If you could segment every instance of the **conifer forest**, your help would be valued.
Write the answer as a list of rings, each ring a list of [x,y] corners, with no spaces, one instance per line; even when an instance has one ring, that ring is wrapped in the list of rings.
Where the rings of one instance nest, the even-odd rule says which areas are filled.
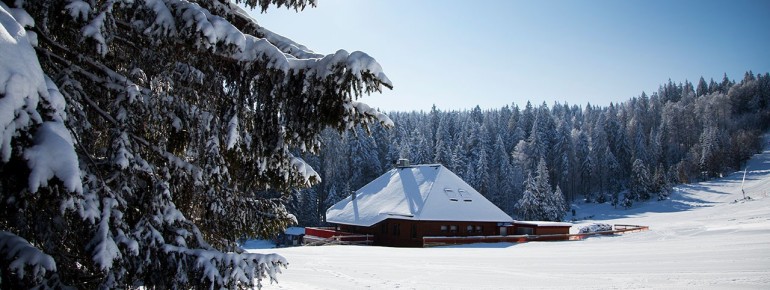
[[[373,128],[368,132],[359,126],[341,136],[330,131],[322,133],[323,148],[318,156],[303,156],[323,177],[320,185],[294,192],[289,203],[290,209],[296,214],[301,225],[323,225],[323,216],[327,208],[391,168],[398,158],[407,158],[412,163],[441,163],[457,174],[496,205],[515,218],[533,220],[561,220],[566,218],[570,203],[579,202],[609,203],[619,208],[630,207],[637,201],[666,198],[672,185],[711,179],[726,173],[743,170],[743,162],[762,148],[761,135],[770,124],[770,75],[748,72],[737,82],[725,76],[719,81],[699,79],[698,84],[666,82],[656,91],[606,106],[559,104],[512,104],[497,109],[483,110],[477,107],[470,110],[445,111],[434,106],[430,112],[388,112],[395,125],[393,129]]]

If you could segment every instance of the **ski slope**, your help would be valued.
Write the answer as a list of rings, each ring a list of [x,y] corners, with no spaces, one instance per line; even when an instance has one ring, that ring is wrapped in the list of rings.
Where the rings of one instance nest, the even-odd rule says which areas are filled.
[[[290,264],[279,276],[279,284],[266,284],[264,289],[510,289],[514,288],[541,289],[557,288],[564,289],[627,289],[650,288],[661,289],[770,289],[770,148],[749,161],[744,188],[750,200],[742,201],[743,170],[721,179],[676,187],[669,201],[638,203],[630,210],[614,209],[608,205],[578,204],[577,216],[593,216],[593,220],[587,220],[580,223],[640,224],[650,226],[650,231],[607,237],[594,237],[581,241],[484,244],[434,248],[393,248],[366,246],[333,246],[268,249],[250,249],[254,252],[278,253],[287,258]]]

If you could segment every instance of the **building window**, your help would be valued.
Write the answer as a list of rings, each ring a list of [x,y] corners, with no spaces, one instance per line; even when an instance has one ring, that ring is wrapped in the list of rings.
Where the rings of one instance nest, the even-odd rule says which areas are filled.
[[[476,232],[477,233],[481,234],[483,231],[483,226],[479,225],[478,224],[475,228]]]
[[[523,227],[516,227],[516,234],[519,235],[530,235],[534,234],[534,230],[533,228]]]
[[[443,225],[440,227],[441,233],[446,234],[448,230],[448,226],[447,225]]]
[[[393,235],[396,236],[400,235],[400,224],[394,224],[393,227]]]
[[[451,225],[450,228],[450,233],[455,234],[456,234],[458,230],[458,226],[456,225]]]
[[[411,226],[411,237],[413,238],[417,238],[417,235],[416,226],[417,225],[413,224]]]
[[[472,234],[473,232],[474,227],[472,225],[468,225],[467,228],[467,232],[468,234]]]

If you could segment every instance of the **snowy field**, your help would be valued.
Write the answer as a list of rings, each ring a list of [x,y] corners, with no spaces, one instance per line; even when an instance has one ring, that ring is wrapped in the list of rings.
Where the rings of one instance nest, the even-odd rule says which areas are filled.
[[[578,204],[577,217],[593,216],[593,220],[580,221],[584,223],[638,224],[650,226],[650,231],[610,237],[593,237],[582,241],[562,242],[534,242],[518,244],[480,244],[435,248],[398,248],[355,246],[334,246],[261,249],[256,243],[252,252],[281,254],[290,261],[289,267],[279,274],[279,284],[266,284],[263,289],[510,289],[514,288],[611,289],[663,288],[670,289],[770,289],[770,148],[749,162],[744,188],[751,201],[741,201],[742,171],[718,180],[676,187],[669,201],[638,203],[630,210],[616,210],[607,205]]]

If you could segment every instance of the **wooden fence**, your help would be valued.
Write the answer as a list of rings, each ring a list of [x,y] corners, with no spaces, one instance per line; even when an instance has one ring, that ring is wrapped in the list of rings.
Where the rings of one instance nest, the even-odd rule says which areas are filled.
[[[613,226],[613,230],[589,233],[569,234],[528,235],[485,236],[450,237],[448,236],[429,236],[423,237],[423,247],[427,247],[451,245],[469,244],[476,243],[498,243],[502,242],[519,243],[534,241],[573,241],[582,240],[590,236],[605,235],[612,235],[644,231],[650,229],[646,226],[636,225],[627,225],[617,224]]]
[[[303,244],[308,246],[327,245],[338,245],[342,244],[347,245],[371,245],[373,242],[373,235],[363,235],[338,231],[332,227],[316,227],[314,228],[306,228]]]

